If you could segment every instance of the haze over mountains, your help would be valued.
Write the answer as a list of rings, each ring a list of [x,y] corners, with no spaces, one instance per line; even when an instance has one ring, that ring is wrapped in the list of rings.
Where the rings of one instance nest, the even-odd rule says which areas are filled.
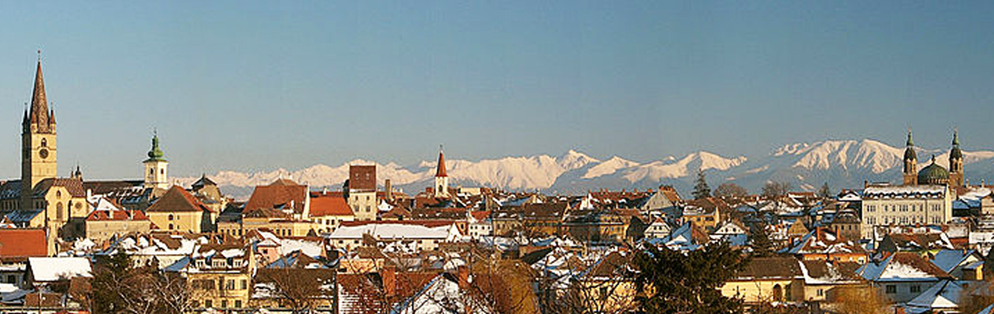
[[[642,163],[616,156],[600,159],[572,150],[558,156],[541,155],[468,161],[446,156],[451,185],[496,187],[512,190],[537,190],[546,192],[576,194],[596,189],[640,189],[655,188],[662,184],[673,185],[683,194],[688,194],[694,182],[698,169],[704,169],[712,189],[724,182],[733,182],[757,193],[764,183],[772,180],[789,182],[796,190],[814,190],[826,182],[834,189],[861,187],[865,179],[872,182],[898,182],[900,175],[904,147],[895,147],[870,139],[858,140],[831,140],[783,145],[766,156],[722,156],[705,151],[695,152],[679,158],[670,156]],[[234,171],[222,171],[210,176],[226,192],[238,198],[246,198],[254,186],[267,184],[282,176],[310,185],[314,189],[338,190],[347,177],[349,164],[373,164],[373,161],[357,159],[334,167],[321,164],[298,170],[280,169],[268,172],[246,173]],[[431,185],[436,161],[430,160],[411,166],[402,166],[392,162],[377,163],[377,177],[381,184],[389,178],[394,186],[412,195]],[[976,185],[983,179],[994,178],[994,151],[964,151],[967,179]],[[934,154],[939,165],[948,166],[948,149],[919,149],[918,154],[921,166],[927,165]],[[197,178],[181,178],[180,183],[188,184]]]

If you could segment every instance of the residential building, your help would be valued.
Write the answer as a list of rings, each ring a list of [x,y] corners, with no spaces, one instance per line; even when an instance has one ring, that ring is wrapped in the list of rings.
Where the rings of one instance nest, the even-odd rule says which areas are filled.
[[[894,225],[943,224],[953,218],[952,203],[954,196],[948,185],[923,185],[883,186],[875,185],[866,187],[863,191],[862,208],[862,238],[869,238],[875,227]],[[925,168],[922,172],[930,171],[937,168]],[[920,176],[919,180],[924,179],[930,175]]]
[[[210,217],[214,216],[211,210],[188,192],[179,186],[172,186],[164,195],[153,203],[146,211],[148,218],[158,230],[171,230],[195,233],[210,232],[214,230],[214,224]]]
[[[377,194],[376,165],[349,165],[349,178],[343,188],[348,205],[352,208],[356,220],[361,221],[369,221],[376,220],[378,211],[377,208]]]

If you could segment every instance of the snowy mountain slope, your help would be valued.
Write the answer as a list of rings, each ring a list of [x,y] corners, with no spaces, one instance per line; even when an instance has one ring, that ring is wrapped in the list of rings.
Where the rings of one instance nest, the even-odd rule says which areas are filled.
[[[691,153],[679,159],[670,156],[644,163],[629,160],[616,156],[603,160],[572,150],[555,157],[547,155],[508,157],[475,161],[452,159],[446,161],[451,185],[496,187],[513,190],[538,190],[563,193],[580,193],[592,189],[655,188],[662,184],[674,185],[682,193],[689,193],[698,169],[704,169],[711,186],[716,187],[724,182],[734,182],[756,193],[767,181],[786,181],[798,189],[813,189],[827,182],[833,189],[861,187],[864,181],[875,182],[879,181],[896,182],[900,179],[904,147],[894,147],[872,139],[858,140],[833,140],[785,145],[760,158],[726,157],[704,151]],[[232,171],[221,171],[210,177],[226,190],[250,192],[252,186],[268,184],[281,176],[318,188],[339,189],[348,175],[348,164],[377,164],[377,177],[380,184],[388,178],[394,186],[413,194],[430,185],[435,169],[435,161],[423,161],[413,167],[404,167],[392,162],[382,163],[358,159],[334,167],[321,164],[294,171],[282,169],[251,173]],[[964,151],[967,180],[978,183],[994,174],[994,151]],[[934,154],[939,165],[946,166],[948,162],[948,149],[917,149],[920,167],[927,165]],[[193,183],[195,177],[179,179],[182,184]]]

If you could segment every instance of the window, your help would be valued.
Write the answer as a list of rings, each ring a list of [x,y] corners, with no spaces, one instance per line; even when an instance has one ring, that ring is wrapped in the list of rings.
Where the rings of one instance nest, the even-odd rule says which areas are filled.
[[[41,146],[43,147],[47,147],[47,139],[43,138],[42,140],[41,138]]]
[[[56,197],[59,198],[63,197],[62,196],[62,195],[61,191],[57,191],[56,193]]]
[[[205,302],[204,305],[205,308],[211,308],[213,307],[211,298],[204,301]]]
[[[237,308],[241,308],[242,306],[241,300],[235,300],[234,303],[234,307]]]
[[[168,216],[168,220],[172,221],[173,219],[174,221],[174,216],[173,214],[169,214]]]
[[[227,283],[225,288],[229,290],[234,290],[235,288],[235,280],[231,279],[230,279],[226,281],[228,282]]]
[[[228,305],[227,300],[222,300],[221,303],[221,308],[225,308],[229,307],[226,305]]]
[[[885,288],[885,293],[890,294],[896,294],[896,285],[886,285]]]
[[[243,289],[241,290],[247,289],[247,280],[243,279],[239,281],[239,289]],[[238,305],[236,305],[236,307],[241,307]],[[238,302],[237,300],[236,302]]]
[[[921,292],[921,286],[919,285],[913,285],[909,287],[909,291],[912,293],[917,293]]]
[[[61,202],[58,202],[56,205],[56,214],[57,220],[63,220],[63,206]]]
[[[817,289],[816,293],[818,297],[823,296],[824,292],[823,289]]]

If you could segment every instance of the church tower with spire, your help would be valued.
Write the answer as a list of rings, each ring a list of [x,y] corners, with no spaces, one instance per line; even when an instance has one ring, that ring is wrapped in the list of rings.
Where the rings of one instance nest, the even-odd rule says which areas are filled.
[[[904,167],[903,168],[903,185],[917,185],[917,159],[913,141],[911,129],[909,127],[907,137],[906,148],[903,160]]]
[[[964,180],[963,157],[962,151],[960,150],[958,136],[958,130],[954,130],[952,145],[952,148],[949,155],[949,184],[952,186],[964,186]]]
[[[25,209],[34,209],[32,202],[33,188],[41,181],[47,178],[55,178],[57,173],[57,148],[56,125],[54,111],[49,109],[47,101],[42,71],[40,53],[37,66],[30,107],[25,109],[22,125],[22,152],[21,207]]]
[[[150,150],[147,154],[148,158],[143,162],[144,168],[144,187],[146,188],[169,189],[167,166],[168,168],[168,162],[164,158],[164,154],[159,145],[159,140],[156,133],[152,139],[152,146]]]
[[[448,175],[447,177],[445,162],[444,157],[444,153],[441,146],[440,147],[439,155],[438,159],[436,173],[434,181],[434,197],[443,198],[449,198],[448,187]]]

